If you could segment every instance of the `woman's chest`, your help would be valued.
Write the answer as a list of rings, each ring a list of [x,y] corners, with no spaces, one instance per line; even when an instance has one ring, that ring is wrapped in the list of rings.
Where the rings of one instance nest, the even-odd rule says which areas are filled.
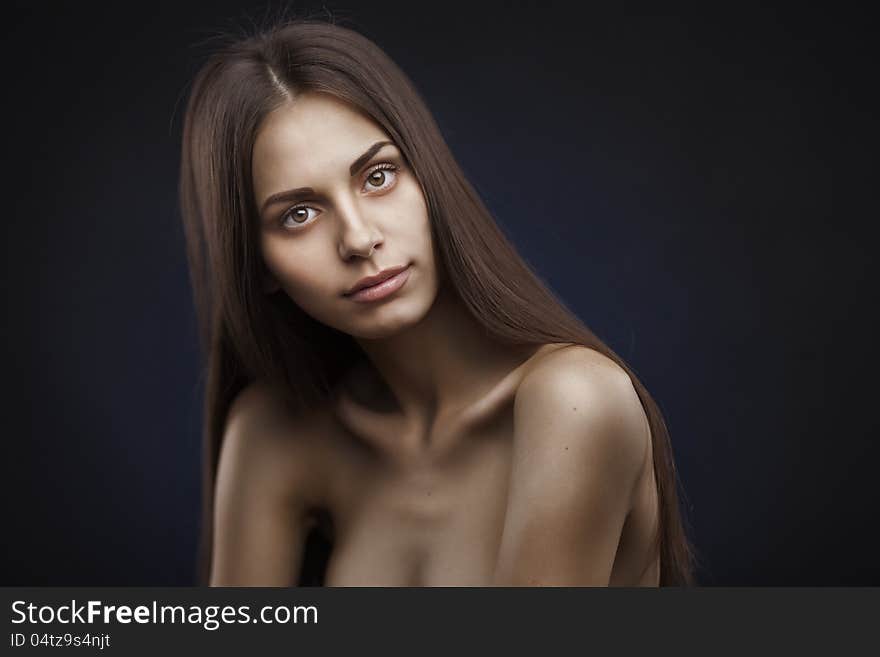
[[[325,575],[325,586],[379,586],[486,585],[491,581],[503,530],[511,464],[510,425],[504,421],[460,437],[461,449],[444,461],[426,460],[392,465],[364,454],[344,460],[333,487],[333,545]]]

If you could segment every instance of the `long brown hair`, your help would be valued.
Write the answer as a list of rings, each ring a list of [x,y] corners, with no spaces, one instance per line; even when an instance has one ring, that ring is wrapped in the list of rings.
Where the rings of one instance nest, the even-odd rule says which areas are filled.
[[[203,506],[199,560],[199,582],[207,584],[211,567],[215,478],[226,414],[235,395],[248,383],[259,379],[280,385],[299,409],[325,400],[346,369],[364,355],[353,337],[320,323],[303,312],[284,293],[264,294],[261,284],[263,267],[257,239],[258,221],[251,176],[251,154],[258,126],[268,113],[306,90],[327,92],[359,109],[385,130],[399,148],[422,187],[431,218],[431,228],[443,280],[490,335],[506,345],[536,345],[554,342],[581,344],[603,353],[627,371],[647,414],[653,438],[653,457],[659,503],[659,521],[653,549],[660,553],[660,585],[693,585],[695,554],[685,530],[677,490],[679,484],[667,429],[659,408],[630,368],[559,300],[530,269],[497,225],[455,160],[422,97],[402,70],[373,42],[353,29],[315,18],[287,18],[252,34],[230,40],[211,55],[194,78],[183,122],[180,188],[181,209],[206,372],[204,405]]]

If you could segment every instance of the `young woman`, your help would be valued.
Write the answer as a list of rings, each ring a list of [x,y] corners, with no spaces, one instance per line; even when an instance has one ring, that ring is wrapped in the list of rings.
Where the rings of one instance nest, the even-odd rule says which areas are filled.
[[[693,555],[680,515],[671,447],[660,411],[632,371],[547,289],[509,243],[459,168],[428,109],[409,79],[375,44],[353,30],[320,21],[294,19],[228,44],[212,56],[195,77],[184,121],[180,194],[191,268],[207,363],[201,578],[210,585],[423,585],[684,585],[693,583]],[[329,545],[324,566],[309,574],[307,548],[318,535]]]

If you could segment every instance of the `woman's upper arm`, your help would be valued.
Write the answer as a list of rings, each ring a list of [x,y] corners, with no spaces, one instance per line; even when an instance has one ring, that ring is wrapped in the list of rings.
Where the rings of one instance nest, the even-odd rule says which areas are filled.
[[[516,398],[513,460],[507,511],[494,581],[498,585],[589,586],[608,585],[624,522],[633,502],[634,488],[650,454],[650,428],[639,398],[628,375],[616,366],[609,366],[585,349],[575,352],[554,354],[522,382]]]
[[[296,584],[306,536],[307,486],[306,441],[294,425],[290,416],[268,389],[258,384],[251,384],[236,397],[227,415],[215,482],[213,553],[210,586],[290,586]]]

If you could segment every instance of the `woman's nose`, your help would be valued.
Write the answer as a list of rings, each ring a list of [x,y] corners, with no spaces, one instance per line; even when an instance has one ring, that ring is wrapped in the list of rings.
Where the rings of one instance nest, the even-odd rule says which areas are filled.
[[[340,226],[339,252],[341,257],[346,260],[353,255],[359,255],[363,257],[369,257],[377,246],[381,244],[382,238],[379,230],[361,216],[354,205],[350,205],[339,212]]]

